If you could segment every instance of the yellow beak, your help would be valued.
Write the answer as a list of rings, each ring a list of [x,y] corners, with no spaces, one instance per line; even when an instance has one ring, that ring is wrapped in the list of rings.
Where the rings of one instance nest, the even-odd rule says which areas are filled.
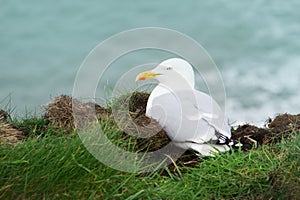
[[[136,81],[141,80],[145,80],[149,79],[154,78],[159,75],[162,75],[160,74],[156,74],[151,71],[147,71],[143,72],[137,75],[136,80]]]

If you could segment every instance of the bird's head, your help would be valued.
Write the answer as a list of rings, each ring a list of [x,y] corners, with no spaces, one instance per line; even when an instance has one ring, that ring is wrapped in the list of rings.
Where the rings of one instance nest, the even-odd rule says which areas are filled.
[[[170,77],[176,77],[180,76],[185,79],[192,88],[194,88],[194,72],[192,66],[186,61],[182,59],[178,58],[172,58],[162,62],[155,68],[149,71],[146,71],[141,73],[136,77],[136,81],[140,80],[155,79],[162,83],[167,81],[170,80]]]

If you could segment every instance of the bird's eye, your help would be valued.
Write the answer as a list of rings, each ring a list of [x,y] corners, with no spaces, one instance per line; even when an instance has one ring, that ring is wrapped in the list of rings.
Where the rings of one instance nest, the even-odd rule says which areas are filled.
[[[174,68],[170,67],[167,67],[166,70],[172,70]]]

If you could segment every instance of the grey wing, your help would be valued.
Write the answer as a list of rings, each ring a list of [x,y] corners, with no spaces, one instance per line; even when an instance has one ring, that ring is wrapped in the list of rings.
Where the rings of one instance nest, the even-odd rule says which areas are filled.
[[[196,105],[194,105],[197,109],[199,112],[200,117],[206,121],[210,126],[214,127],[217,132],[229,138],[231,138],[231,134],[230,127],[228,123],[228,118],[226,117],[224,112],[213,98],[205,93],[195,90],[195,95],[197,99],[196,101]]]

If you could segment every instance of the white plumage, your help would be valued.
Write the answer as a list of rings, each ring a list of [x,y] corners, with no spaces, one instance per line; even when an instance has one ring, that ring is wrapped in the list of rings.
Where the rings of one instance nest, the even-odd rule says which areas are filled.
[[[214,99],[207,94],[194,89],[194,72],[192,67],[189,63],[182,59],[177,58],[173,58],[164,61],[155,68],[153,70],[141,73],[137,76],[137,80],[145,80],[151,78],[157,79],[159,83],[151,93],[147,103],[146,115],[158,121],[174,144],[183,149],[193,149],[202,155],[209,156],[216,152],[229,150],[228,143],[230,142],[231,134],[227,119],[224,113]]]

